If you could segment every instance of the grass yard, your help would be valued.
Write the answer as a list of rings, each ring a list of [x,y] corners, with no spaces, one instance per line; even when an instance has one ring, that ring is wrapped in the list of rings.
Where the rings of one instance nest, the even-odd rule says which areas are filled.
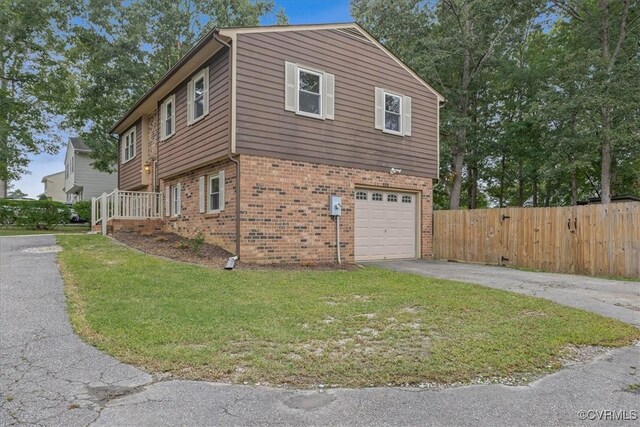
[[[97,235],[61,236],[57,238],[64,251],[59,254],[73,326],[84,339],[125,362],[185,378],[307,387],[321,384],[344,387],[467,382],[479,379],[510,378],[517,380],[558,369],[569,347],[590,345],[621,346],[640,338],[640,330],[620,322],[544,300],[478,286],[371,268],[346,272],[262,271],[223,271],[164,260],[136,252]]]
[[[90,231],[90,225],[78,224],[80,225],[62,225],[49,230],[33,230],[12,226],[0,226],[0,236],[10,236],[28,235],[49,234],[74,233],[86,233]]]

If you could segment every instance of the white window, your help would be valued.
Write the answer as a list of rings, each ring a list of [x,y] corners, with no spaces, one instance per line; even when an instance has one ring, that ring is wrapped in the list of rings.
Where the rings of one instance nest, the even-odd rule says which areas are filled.
[[[172,97],[167,98],[161,106],[161,122],[160,124],[161,140],[165,140],[172,136],[175,132],[175,95],[170,96]]]
[[[375,128],[387,133],[403,136],[411,136],[411,98],[375,87]]]
[[[380,193],[373,193],[371,197],[371,200],[374,201],[383,201],[383,195]]]
[[[322,117],[322,82],[323,78],[322,74],[309,70],[299,68],[298,71],[298,113],[306,114],[318,117]]]
[[[334,119],[334,92],[335,80],[334,75],[321,71],[312,69],[307,67],[303,67],[293,63],[285,62],[285,110],[294,112],[300,115],[321,119]]]
[[[364,191],[357,191],[356,194],[356,200],[367,200],[367,197],[368,193]]]
[[[394,133],[401,133],[402,125],[402,97],[394,94],[384,92],[385,99],[384,103],[385,107],[384,115],[384,130]]]
[[[388,194],[387,197],[387,202],[397,202],[398,200],[398,196],[395,194]]]
[[[171,202],[171,212],[172,216],[178,216],[181,210],[180,191],[180,184],[170,186]]]
[[[209,191],[208,196],[209,208],[209,212],[213,212],[220,211],[223,203],[221,197],[223,192],[222,188],[225,184],[220,182],[220,174],[216,174],[209,177]]]
[[[403,195],[402,198],[402,203],[412,203],[412,197],[408,195]]]
[[[187,121],[189,125],[198,121],[208,114],[209,110],[209,68],[207,67],[202,70],[192,78],[187,87],[188,119]]]
[[[123,136],[123,141],[122,146],[123,154],[122,152],[123,164],[134,158],[136,154],[136,135],[135,126]]]

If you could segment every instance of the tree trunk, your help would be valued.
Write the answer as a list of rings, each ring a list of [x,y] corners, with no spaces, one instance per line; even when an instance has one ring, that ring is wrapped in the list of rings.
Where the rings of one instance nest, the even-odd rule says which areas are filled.
[[[453,155],[453,166],[454,178],[451,192],[449,208],[453,210],[459,209],[462,184],[462,172],[464,164],[464,159],[466,147],[467,129],[466,124],[462,124],[457,133],[457,139]],[[468,116],[468,88],[470,84],[471,70],[471,52],[466,46],[463,63],[461,93],[459,100],[459,114],[466,120]],[[464,40],[472,32],[472,25],[468,11],[468,6],[465,2],[463,6],[463,12],[465,19],[465,32],[462,36]]]
[[[533,186],[532,190],[533,194],[533,207],[538,207],[538,180],[537,176],[534,176],[533,182]]]
[[[504,184],[505,178],[505,165],[506,161],[504,153],[503,152],[501,159],[501,173],[500,180],[499,201],[499,206],[500,208],[504,207],[504,192],[505,182]]]
[[[524,198],[525,197],[524,190],[524,178],[523,161],[521,160],[519,161],[518,174],[518,198],[519,206],[523,206],[525,201]]]
[[[610,114],[610,108],[604,105],[602,108],[603,127],[602,131],[603,133],[603,138],[601,148],[601,196],[600,194],[602,204],[609,204],[611,201],[611,172],[612,156],[611,149],[612,151],[610,136],[611,125]]]
[[[571,186],[571,205],[576,207],[577,203],[577,175],[575,169],[572,169],[570,173],[571,175],[571,180],[570,184]]]
[[[452,187],[450,195],[450,200],[449,209],[454,210],[459,209],[460,203],[460,199],[462,183],[462,172],[464,161],[464,154],[461,149],[457,149],[454,155],[453,160],[453,172],[454,174]],[[465,129],[461,129],[461,131],[465,131]]]

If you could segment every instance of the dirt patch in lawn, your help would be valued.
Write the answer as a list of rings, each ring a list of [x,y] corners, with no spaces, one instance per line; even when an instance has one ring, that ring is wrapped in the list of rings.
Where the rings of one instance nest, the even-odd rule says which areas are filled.
[[[206,242],[202,243],[195,250],[189,239],[173,233],[156,233],[151,235],[134,232],[118,232],[111,237],[126,245],[146,253],[178,261],[191,263],[214,268],[224,268],[228,260],[233,254],[215,245]],[[239,259],[236,263],[235,269],[242,270],[269,270],[273,269],[284,270],[318,270],[322,271],[343,270],[351,270],[359,268],[356,264],[346,263],[342,264],[334,263],[311,263],[289,264],[285,263],[273,264],[264,264],[246,263]]]

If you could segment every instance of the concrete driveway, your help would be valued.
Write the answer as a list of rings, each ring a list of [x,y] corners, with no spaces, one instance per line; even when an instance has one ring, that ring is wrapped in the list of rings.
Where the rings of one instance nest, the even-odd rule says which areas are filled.
[[[462,281],[544,298],[566,305],[601,314],[640,327],[640,282],[617,281],[585,276],[523,271],[504,267],[441,261],[413,260],[375,262],[379,266],[397,271],[407,272],[425,276]]]
[[[68,321],[61,278],[57,268],[55,238],[50,236],[0,238],[0,425],[128,426],[219,425],[510,425],[585,425],[584,418],[600,420],[589,424],[616,425],[605,418],[613,416],[633,419],[640,411],[638,395],[625,391],[628,385],[640,382],[639,366],[640,346],[609,351],[588,364],[577,364],[525,386],[481,385],[441,389],[396,388],[336,389],[301,391],[249,386],[236,386],[205,382],[162,380],[131,366],[125,365],[84,343],[74,334]]]

